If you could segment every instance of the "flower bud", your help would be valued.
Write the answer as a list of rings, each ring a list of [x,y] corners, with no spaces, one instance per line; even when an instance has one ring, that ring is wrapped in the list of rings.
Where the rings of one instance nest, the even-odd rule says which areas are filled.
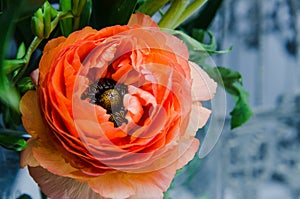
[[[58,12],[52,7],[48,1],[47,1],[43,4],[42,8],[40,8],[37,10],[32,18],[32,29],[34,34],[40,38],[47,38],[49,37],[52,30],[54,28],[52,24],[51,23],[53,19],[57,16]]]
[[[43,17],[42,10],[40,7],[36,12],[32,18],[31,26],[32,28],[33,33],[40,38],[43,38],[44,36],[44,28]]]

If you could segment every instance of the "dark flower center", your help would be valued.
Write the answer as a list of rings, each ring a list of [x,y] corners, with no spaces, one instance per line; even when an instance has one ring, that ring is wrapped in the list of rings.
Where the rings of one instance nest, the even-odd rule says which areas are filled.
[[[109,121],[113,122],[115,127],[117,127],[121,126],[123,122],[127,123],[128,122],[125,117],[126,113],[124,109],[123,103],[123,99],[124,95],[128,92],[128,89],[126,85],[122,84],[117,84],[114,80],[106,78],[104,78],[99,80],[99,81],[92,84],[87,88],[81,96],[82,100],[89,99],[90,104],[95,104],[100,106],[106,109],[108,114],[110,114],[110,116]]]

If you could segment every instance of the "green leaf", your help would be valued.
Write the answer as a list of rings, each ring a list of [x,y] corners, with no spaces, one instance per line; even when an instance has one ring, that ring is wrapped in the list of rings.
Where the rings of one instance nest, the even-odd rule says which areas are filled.
[[[31,196],[30,196],[26,194],[23,194],[16,199],[32,199]]]
[[[166,192],[164,192],[164,194],[163,199],[172,199],[169,195],[168,191]]]
[[[181,31],[171,30],[164,30],[167,32],[176,36],[182,40],[187,46],[190,54],[190,60],[196,63],[204,69],[209,75],[213,79],[222,87],[232,96],[236,103],[234,108],[230,114],[231,116],[231,127],[232,129],[242,125],[251,117],[253,113],[250,106],[248,102],[249,94],[243,89],[242,84],[242,78],[241,74],[228,68],[224,67],[215,67],[211,66],[206,63],[206,59],[212,54],[222,54],[230,52],[231,48],[227,50],[218,52],[216,42],[211,32],[207,31],[198,31],[194,33],[199,40],[203,40],[205,34],[208,34],[209,38],[209,42],[206,44],[200,42]]]
[[[15,19],[16,23],[16,29],[15,33],[16,33],[14,36],[17,43],[19,46],[23,41],[27,47],[28,46],[32,40],[34,36],[33,35],[30,28],[29,29],[31,22],[31,18],[33,14],[38,8],[42,6],[45,0],[3,0],[5,3],[5,1],[9,2],[9,5],[5,6],[5,9],[10,9],[16,12],[17,15]]]
[[[236,71],[234,71],[228,68],[219,66],[219,67],[208,69],[207,70],[208,74],[216,81],[221,81],[217,79],[219,75],[221,77],[224,84],[228,85],[229,83],[230,85],[235,83],[236,82],[241,84],[242,86],[242,77],[240,73]],[[221,83],[222,83],[222,82],[218,82]]]
[[[207,67],[203,69],[209,74],[209,76],[213,79],[221,86],[232,96],[236,103],[234,109],[230,112],[231,118],[231,127],[232,129],[236,128],[240,126],[249,120],[253,114],[253,112],[248,102],[249,95],[248,92],[246,92],[242,86],[242,77],[240,73],[224,67],[211,67],[205,66]]]
[[[17,87],[21,94],[23,94],[29,90],[31,90],[35,89],[35,85],[33,83],[31,78],[29,77],[25,77],[23,78],[17,83]]]
[[[0,18],[0,27],[5,27],[7,31],[0,31],[0,84],[0,100],[6,105],[12,108],[16,111],[20,110],[19,109],[19,101],[20,97],[18,93],[12,84],[7,77],[4,70],[3,63],[4,57],[7,53],[6,51],[8,42],[10,39],[11,34],[14,27],[14,20],[17,16],[18,10],[12,10],[12,8],[6,10],[4,10],[3,13]]]
[[[82,28],[88,25],[89,25],[92,12],[92,0],[87,0],[80,17],[80,27],[78,28]]]
[[[117,25],[125,25],[129,22],[130,17],[134,11],[137,1],[138,0],[114,0],[104,1],[94,0],[93,3],[93,10],[92,17],[93,15],[92,25],[94,28],[99,29],[110,26]]]
[[[201,42],[181,31],[176,30],[164,29],[162,30],[177,37],[183,41],[185,43],[189,50],[190,56],[190,60],[192,60],[197,63],[202,62],[211,55],[214,54],[224,54],[228,53],[232,50],[231,46],[228,50],[220,50],[222,51],[217,50],[216,40],[215,39],[213,35],[210,31],[204,31],[198,30],[197,32],[198,36],[197,34],[199,40],[202,38]],[[208,35],[209,39],[210,40],[206,43],[201,43],[204,41],[202,41],[205,36],[206,35]],[[202,34],[201,36],[199,35]]]
[[[24,135],[26,135],[26,133],[22,131],[18,131],[9,129],[2,129],[4,128],[0,129],[0,145],[8,149],[18,151],[20,151],[27,147],[26,141],[23,138]]]
[[[27,144],[25,140],[22,137],[13,135],[1,135],[0,133],[0,145],[8,149],[17,151],[21,151],[26,148]]]
[[[194,18],[181,26],[183,29],[189,33],[191,33],[193,29],[202,29],[207,30],[210,25],[215,17],[215,16],[221,5],[223,1],[224,0],[209,0],[197,14]]]
[[[24,42],[22,42],[17,51],[16,59],[20,59],[24,57],[26,53],[26,50]]]
[[[236,102],[236,104],[234,108],[230,113],[231,117],[231,127],[232,129],[236,128],[240,126],[250,119],[253,114],[253,113],[250,106],[248,102],[249,94],[239,85],[232,85],[233,88],[237,90],[238,95],[235,96]]]
[[[2,0],[4,5],[4,10],[7,10],[11,9],[17,11],[17,15],[16,20],[18,20],[18,21],[31,16],[35,10],[42,6],[45,1],[46,0]]]
[[[11,129],[16,129],[21,123],[21,118],[20,120],[21,115],[19,111],[15,111],[15,110],[9,107],[3,107],[2,113],[3,121],[4,124],[6,128]]]
[[[158,11],[168,2],[170,1],[168,0],[145,0],[143,1],[138,1],[138,3],[143,3],[138,9],[138,11],[150,16],[154,15],[157,11]]]
[[[216,40],[211,31],[206,31],[202,29],[193,29],[192,36],[194,38],[199,42],[200,42],[203,47],[206,51],[217,51],[217,45]],[[205,38],[206,34],[209,38],[208,43],[204,43],[206,36]]]

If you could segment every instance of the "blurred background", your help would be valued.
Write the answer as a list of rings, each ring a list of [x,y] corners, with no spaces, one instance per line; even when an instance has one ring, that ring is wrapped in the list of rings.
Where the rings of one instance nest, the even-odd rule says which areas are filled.
[[[254,115],[248,123],[232,131],[227,122],[216,146],[210,154],[191,167],[196,167],[197,175],[193,177],[185,175],[184,180],[178,180],[177,183],[187,185],[188,191],[181,189],[173,192],[174,198],[185,198],[178,195],[185,193],[187,198],[224,199],[300,199],[300,193],[300,66],[299,53],[300,35],[300,0],[224,0],[210,28],[216,37],[221,49],[226,49],[233,45],[233,51],[226,55],[214,58],[217,65],[225,66],[241,72],[245,88],[250,94],[250,103],[254,110]],[[227,110],[231,110],[232,104],[231,98],[227,98]]]
[[[300,77],[300,54],[299,50],[300,38],[300,0],[227,0],[210,0],[221,4],[219,9],[209,29],[214,33],[220,49],[228,49],[232,44],[233,48],[230,54],[213,57],[217,65],[229,67],[240,72],[243,77],[244,87],[250,94],[250,103],[254,110],[254,115],[248,123],[234,130],[230,130],[229,123],[225,122],[224,130],[216,146],[207,156],[202,159],[191,162],[175,180],[168,195],[175,199],[251,199],[300,199]],[[40,194],[34,182],[29,178],[26,170],[20,170],[12,165],[18,161],[14,152],[0,148],[0,162],[7,162],[7,167],[0,165],[0,198],[6,198],[13,199],[27,193],[34,199],[40,198]],[[233,100],[228,96],[227,103],[228,112],[233,108]]]

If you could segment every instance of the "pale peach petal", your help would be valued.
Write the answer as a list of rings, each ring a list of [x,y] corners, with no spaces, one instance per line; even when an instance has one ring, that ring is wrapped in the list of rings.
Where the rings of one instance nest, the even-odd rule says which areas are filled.
[[[57,151],[53,146],[49,145],[42,144],[40,145],[32,148],[32,152],[34,157],[40,164],[43,168],[45,168],[54,174],[63,176],[67,176],[74,177],[71,172],[75,172],[78,170],[77,169],[73,167],[68,163],[66,161],[62,156],[62,154]]]
[[[165,192],[168,188],[175,174],[175,169],[169,167],[161,170],[143,174],[141,175],[137,175],[133,178],[129,178],[131,183],[135,186],[136,190],[136,191],[135,195],[131,196],[130,199],[142,199],[140,198],[147,199],[162,199],[163,197],[163,192]]]
[[[190,161],[194,158],[195,154],[197,151],[199,147],[199,143],[200,144],[198,139],[193,138],[193,141],[190,146],[185,152],[178,160],[177,165],[177,169],[181,169],[183,167]]]
[[[192,85],[192,89],[193,101],[204,100],[209,100],[213,98],[215,94],[217,86],[217,83],[209,77],[207,73],[199,66],[193,62],[189,62],[191,70],[192,79],[193,81]]]
[[[21,99],[20,104],[20,111],[22,114],[22,123],[26,130],[32,137],[37,138],[39,134],[43,134],[46,130],[41,116],[40,111],[39,105],[37,92],[32,90],[28,91],[28,93],[27,91]]]
[[[128,93],[132,95],[138,96],[140,99],[141,104],[142,106],[146,106],[151,104],[152,106],[156,106],[156,100],[154,96],[150,93],[134,86],[130,85],[128,87]]]
[[[128,121],[129,122],[133,121],[134,123],[138,123],[143,114],[144,113],[143,108],[139,100],[136,96],[131,96],[133,95],[126,94],[124,97],[123,101],[125,109],[129,111],[128,112],[126,116],[126,118]]]
[[[35,69],[35,70],[31,72],[30,77],[32,80],[32,81],[36,87],[38,85],[39,71],[39,69]]]
[[[71,178],[54,175],[54,174],[41,167],[29,167],[29,170],[30,174],[35,180],[38,184],[42,191],[49,197],[55,199],[82,199],[86,198],[91,199],[101,199],[101,197],[96,193],[85,183],[77,181]]]
[[[194,137],[198,129],[203,127],[206,123],[210,116],[211,111],[202,106],[200,102],[194,102],[192,105],[192,109],[189,122],[188,127],[186,130],[186,136],[189,136]]]
[[[210,116],[211,112],[212,111],[204,107],[200,104],[198,108],[199,108],[199,116],[198,114],[199,120],[198,127],[201,128],[206,124]]]
[[[142,28],[138,29],[133,29],[126,32],[130,36],[129,39],[125,40],[128,44],[129,41],[133,47],[131,48],[137,52],[132,54],[131,58],[132,60],[132,64],[135,68],[139,68],[143,60],[145,64],[154,63],[163,65],[167,66],[168,65],[173,67],[177,64],[179,70],[180,65],[183,71],[187,76],[189,78],[190,69],[187,63],[189,56],[188,50],[186,46],[182,41],[177,38],[166,33],[162,32],[158,29],[153,28],[145,29]],[[132,40],[133,37],[136,40]]]
[[[123,199],[127,198],[132,195],[134,195],[136,191],[129,181],[129,175],[125,173],[121,173],[117,172],[119,173],[105,174],[105,175],[90,179],[87,183],[88,183],[91,188],[102,196],[106,198],[119,199]]]
[[[158,25],[152,20],[150,16],[143,14],[139,12],[135,14],[132,14],[130,19],[128,23],[129,26],[140,25],[143,27],[154,27],[158,28]]]
[[[101,196],[114,199],[118,199],[131,198],[129,199],[153,198],[158,199],[163,198],[163,192],[167,190],[176,172],[176,165],[170,165],[169,167],[154,171],[145,173],[127,173],[119,172],[108,174],[91,179],[88,183],[93,189],[96,192],[100,193]]]

